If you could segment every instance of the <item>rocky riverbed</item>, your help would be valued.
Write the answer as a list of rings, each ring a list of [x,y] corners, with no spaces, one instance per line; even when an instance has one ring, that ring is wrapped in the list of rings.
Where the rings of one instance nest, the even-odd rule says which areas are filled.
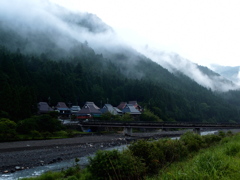
[[[54,163],[66,160],[87,156],[101,149],[103,150],[108,148],[117,146],[129,143],[138,139],[150,139],[148,138],[158,139],[164,137],[171,137],[178,136],[182,134],[187,131],[168,131],[170,132],[147,133],[135,133],[130,137],[119,134],[95,135],[90,135],[86,136],[63,139],[47,140],[25,141],[11,142],[0,143],[0,173],[12,173],[16,171],[22,170]]]

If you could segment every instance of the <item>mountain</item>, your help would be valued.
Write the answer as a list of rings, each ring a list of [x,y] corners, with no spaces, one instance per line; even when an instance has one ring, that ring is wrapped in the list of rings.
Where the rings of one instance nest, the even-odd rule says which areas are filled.
[[[222,74],[220,75],[228,79],[237,84],[240,84],[240,79],[239,72],[240,66],[234,66],[236,67],[228,66],[222,66],[214,64],[212,64],[211,67],[214,71],[220,74]]]
[[[213,91],[221,92],[236,86],[205,67],[199,66],[173,53],[161,53],[150,54],[138,51],[122,42],[115,33],[113,29],[100,20],[96,15],[70,11],[46,1],[42,4],[36,4],[31,0],[12,5],[6,1],[0,2],[0,84],[0,110],[0,117],[7,115],[16,121],[28,117],[36,112],[36,104],[40,101],[46,101],[53,105],[60,101],[81,105],[86,101],[93,101],[99,106],[107,100],[116,107],[122,101],[136,100],[144,107],[148,109],[165,121],[226,122],[239,121],[236,104],[232,105]],[[21,9],[28,7],[28,12]],[[162,59],[159,62],[155,57]]]
[[[175,53],[171,52],[164,52],[154,49],[147,47],[144,48],[140,51],[146,56],[150,58],[173,73],[177,73],[178,72],[182,73],[195,81],[199,84],[214,91],[221,92],[225,92],[229,90],[234,90],[239,89],[239,86],[234,82],[219,73],[217,73],[213,71],[207,67],[196,64],[186,59]]]

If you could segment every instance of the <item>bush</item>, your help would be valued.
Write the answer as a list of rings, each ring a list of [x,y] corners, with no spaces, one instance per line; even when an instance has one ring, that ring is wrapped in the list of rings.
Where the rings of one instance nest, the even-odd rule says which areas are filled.
[[[205,143],[207,147],[209,147],[215,143],[220,142],[222,138],[220,136],[212,134],[210,134],[208,135],[202,136],[202,138]]]
[[[111,150],[113,151],[98,151],[94,157],[89,157],[89,163],[88,167],[87,167],[92,176],[92,178],[90,179],[101,180],[109,179],[114,180],[126,180],[124,179],[138,180],[143,179],[143,178],[145,171],[144,164],[137,158],[133,156],[130,152],[131,151],[126,151],[120,152],[116,150]]]
[[[233,135],[232,131],[228,130],[230,131],[227,131],[226,135],[229,136],[233,136]]]
[[[160,140],[152,142],[149,142],[144,140],[140,140],[130,145],[129,148],[133,155],[137,157],[146,165],[147,173],[151,173],[149,174],[155,173],[161,168],[174,161],[180,160],[182,158],[187,156],[188,152],[182,141],[176,140],[167,139],[165,140]]]
[[[34,130],[30,132],[30,135],[32,139],[40,139],[42,137],[40,133],[38,131]]]
[[[16,136],[17,132],[16,134],[16,130],[17,124],[16,123],[10,120],[5,118],[1,118],[0,121],[0,141],[4,141],[13,140]]]
[[[145,140],[139,140],[132,144],[128,147],[132,154],[141,160],[145,165],[147,169],[147,173],[154,173],[159,169],[161,164],[159,163],[163,158],[164,160],[163,153],[160,149],[158,152],[157,146],[155,146],[153,142],[149,142]]]
[[[46,131],[44,132],[42,132],[41,135],[42,135],[44,139],[50,138],[52,135],[50,132]]]
[[[149,110],[147,109],[144,110],[144,111],[140,116],[141,121],[154,121],[161,122],[162,121],[159,117]]]
[[[219,131],[218,135],[222,138],[226,137],[226,133],[222,131]]]
[[[134,118],[128,113],[126,113],[120,117],[120,120],[123,121],[134,121]]]
[[[29,134],[31,131],[36,130],[36,131],[39,130],[37,122],[35,118],[29,118],[18,122],[17,127],[17,131],[20,133],[25,134]]]
[[[184,144],[187,148],[189,152],[196,152],[201,148],[202,148],[204,144],[202,143],[204,143],[202,137],[199,135],[195,133],[191,132],[188,132],[184,134],[180,137],[180,139]]]
[[[59,137],[66,137],[64,138],[68,137],[68,132],[62,130],[60,131],[54,132],[53,135]]]
[[[182,158],[186,157],[188,154],[188,150],[187,148],[182,141],[178,140],[172,140],[168,139],[168,140],[163,141],[162,149],[163,149],[166,162],[169,163],[180,160]],[[161,145],[159,148],[160,149]]]
[[[21,121],[18,122],[18,125],[17,130],[19,133],[28,134],[31,132],[29,131],[35,130],[41,132],[52,132],[57,131],[63,129],[63,127],[58,119],[56,119],[51,116],[46,114],[47,115],[36,116],[30,117],[32,118],[25,119]]]

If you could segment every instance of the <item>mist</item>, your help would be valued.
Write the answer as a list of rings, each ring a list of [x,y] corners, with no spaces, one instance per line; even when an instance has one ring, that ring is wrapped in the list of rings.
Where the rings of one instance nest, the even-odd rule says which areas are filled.
[[[166,52],[150,48],[147,46],[140,49],[139,50],[140,52],[151,59],[170,71],[171,72],[175,74],[178,72],[180,72],[189,77],[193,80],[197,82],[199,84],[205,87],[214,91],[218,91],[223,92],[230,90],[235,90],[240,88],[239,84],[236,84],[231,81],[208,69],[209,72],[205,72],[201,71],[201,67],[201,66],[198,65],[188,60],[173,52]],[[207,69],[207,67],[202,67],[203,68]]]
[[[133,45],[123,42],[111,27],[106,24],[98,17],[96,15],[85,12],[73,11],[52,3],[48,0],[0,0],[0,43],[13,51],[19,50],[23,53],[31,54],[36,53],[36,54],[47,53],[50,57],[54,54],[53,58],[62,58],[71,56],[73,49],[82,45],[86,45],[93,49],[96,53],[101,54],[106,58],[114,60],[117,54],[119,60],[127,59],[128,69],[124,69],[124,74],[135,74],[137,78],[141,79],[145,75],[136,70],[133,72],[131,67],[135,66],[139,59],[139,52],[162,66],[172,73],[181,72],[195,81],[199,84],[214,91],[226,91],[239,88],[240,87],[216,74],[207,75],[200,70],[198,65],[182,57],[175,53],[169,52],[165,52],[148,48],[138,48],[138,53]]]
[[[62,55],[78,44],[86,42],[92,47],[96,49],[102,46],[104,42],[108,42],[108,45],[117,44],[117,39],[113,30],[96,16],[92,14],[79,12],[74,12],[54,4],[47,0],[14,0],[10,1],[6,0],[0,0],[0,26],[3,32],[8,35],[9,30],[16,37],[12,37],[6,41],[2,37],[2,43],[9,46],[12,50],[16,50],[16,48],[20,48],[21,52],[26,53],[40,53],[48,51],[52,48],[57,48],[59,53],[63,51],[65,52],[60,54]],[[16,42],[16,39],[21,39],[20,42]]]

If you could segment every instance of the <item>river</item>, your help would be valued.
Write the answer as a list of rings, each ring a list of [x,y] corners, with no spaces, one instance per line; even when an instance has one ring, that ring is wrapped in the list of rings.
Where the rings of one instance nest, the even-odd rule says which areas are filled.
[[[75,159],[71,159],[71,160],[62,161],[60,162],[48,165],[40,166],[34,168],[22,170],[23,171],[17,171],[13,173],[1,174],[0,175],[0,179],[3,180],[14,180],[23,178],[28,177],[38,176],[46,172],[51,171],[59,171],[63,169],[66,169],[75,165]],[[81,157],[79,162],[77,163],[81,166],[86,166],[88,163],[88,158],[89,156],[93,156],[95,154],[93,154],[86,157]],[[120,150],[120,151],[127,147],[127,145],[120,145],[122,146],[117,146],[110,148],[109,148],[105,150],[110,150],[115,149]],[[217,132],[218,131],[207,131],[205,132],[201,132],[201,135],[213,134]],[[171,139],[177,139],[180,137],[175,137]]]

